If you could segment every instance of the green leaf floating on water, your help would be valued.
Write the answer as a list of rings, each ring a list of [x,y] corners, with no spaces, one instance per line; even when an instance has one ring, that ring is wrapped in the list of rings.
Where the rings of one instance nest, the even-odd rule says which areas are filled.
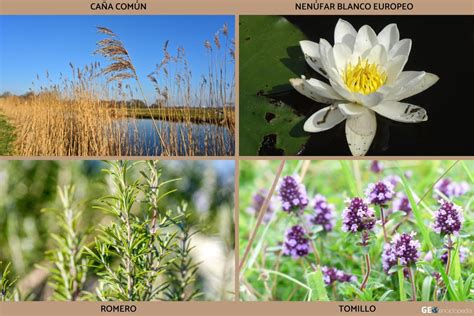
[[[306,65],[303,55],[299,47],[299,41],[306,39],[302,32],[283,17],[273,16],[240,16],[240,23],[240,119],[240,155],[257,155],[263,143],[270,144],[276,137],[276,143],[269,146],[275,148],[275,154],[295,155],[310,136],[302,130],[306,117],[295,113],[291,107],[280,101],[273,100],[265,95],[291,90],[289,79],[299,77],[305,73]]]

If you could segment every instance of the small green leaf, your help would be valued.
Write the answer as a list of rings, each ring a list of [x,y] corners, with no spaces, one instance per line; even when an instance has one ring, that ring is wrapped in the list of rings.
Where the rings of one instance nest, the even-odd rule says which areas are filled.
[[[308,285],[312,290],[312,294],[310,298],[311,301],[329,301],[324,280],[323,275],[319,267],[317,270],[306,274],[306,278],[308,283]]]
[[[405,267],[402,265],[398,265],[398,264],[393,266],[389,269],[388,274],[390,274],[395,273],[400,271],[400,270],[404,271],[403,270]]]

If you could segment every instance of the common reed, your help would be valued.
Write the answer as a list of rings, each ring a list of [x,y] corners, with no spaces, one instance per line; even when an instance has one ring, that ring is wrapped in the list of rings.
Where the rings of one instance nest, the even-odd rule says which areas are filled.
[[[12,154],[23,156],[89,156],[144,155],[232,155],[234,151],[235,115],[234,106],[234,67],[227,66],[235,61],[234,43],[229,34],[226,24],[214,35],[213,42],[205,41],[204,48],[208,56],[208,72],[202,76],[199,86],[193,84],[191,68],[187,61],[184,48],[180,47],[174,56],[168,50],[168,41],[164,44],[162,60],[148,76],[149,82],[154,86],[156,94],[151,103],[147,98],[142,87],[144,83],[139,76],[126,46],[113,31],[105,27],[98,27],[98,32],[106,37],[98,41],[95,53],[104,57],[109,63],[103,68],[98,61],[79,69],[70,63],[70,76],[60,74],[59,82],[55,83],[47,71],[44,77],[38,75],[29,93],[22,96],[0,97],[0,110],[11,122],[14,127],[15,138]],[[147,122],[151,122],[151,128],[146,127]]]

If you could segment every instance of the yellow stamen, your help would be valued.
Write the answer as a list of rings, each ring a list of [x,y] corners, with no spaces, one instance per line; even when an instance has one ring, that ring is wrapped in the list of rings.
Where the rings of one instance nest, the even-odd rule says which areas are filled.
[[[363,60],[359,59],[358,63],[354,66],[349,63],[343,73],[343,79],[347,87],[350,91],[360,93],[366,95],[372,93],[376,91],[386,82],[387,76],[385,72],[379,69],[378,65],[374,64],[370,64],[367,59]]]

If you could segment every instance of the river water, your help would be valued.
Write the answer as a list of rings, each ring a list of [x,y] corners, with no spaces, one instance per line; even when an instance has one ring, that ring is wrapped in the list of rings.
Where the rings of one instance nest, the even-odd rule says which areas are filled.
[[[160,133],[157,132],[151,119],[126,119],[120,120],[120,124],[125,124],[128,131],[128,141],[132,150],[125,154],[140,156],[157,156],[162,154],[176,156],[194,155],[195,156],[227,156],[234,155],[235,149],[235,138],[228,128],[211,124],[201,124],[174,122],[155,120],[157,126]]]

